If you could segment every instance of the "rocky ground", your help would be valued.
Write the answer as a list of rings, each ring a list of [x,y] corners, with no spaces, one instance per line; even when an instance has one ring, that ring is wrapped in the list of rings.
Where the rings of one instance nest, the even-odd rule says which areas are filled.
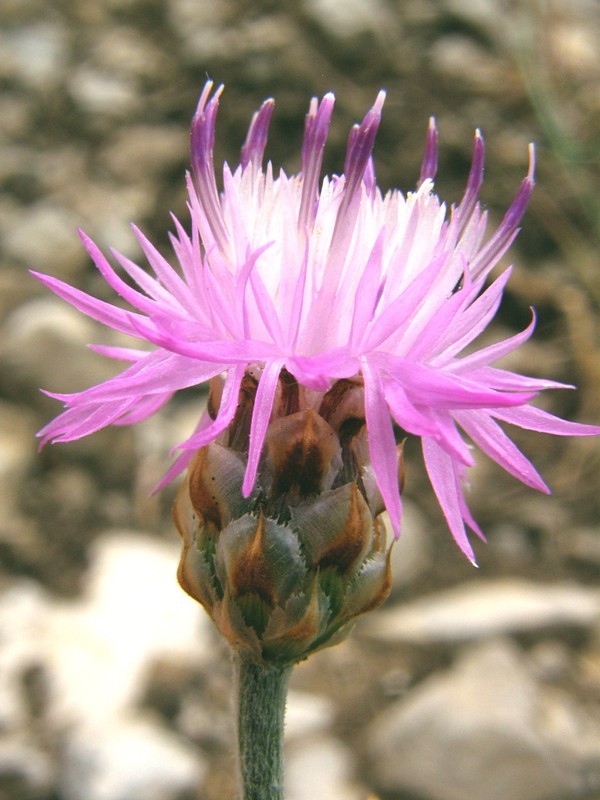
[[[518,265],[492,336],[500,337],[527,325],[531,303],[539,310],[538,334],[512,359],[515,369],[577,384],[579,392],[549,395],[544,407],[573,419],[600,422],[598,144],[600,113],[600,10],[595,0],[476,0],[263,0],[0,0],[0,493],[0,796],[1,800],[224,800],[233,796],[228,659],[205,617],[174,583],[179,543],[168,513],[174,489],[148,495],[167,464],[167,450],[191,425],[203,396],[189,392],[173,408],[133,430],[107,430],[85,441],[36,452],[34,434],[58,409],[37,387],[69,392],[106,377],[108,367],[84,345],[114,338],[41,289],[27,274],[27,267],[48,272],[106,299],[111,295],[84,255],[74,230],[80,225],[101,244],[140,258],[127,223],[134,221],[167,251],[170,210],[185,219],[183,174],[187,164],[187,124],[206,74],[227,85],[219,116],[217,158],[234,161],[252,110],[269,94],[277,99],[268,152],[275,165],[297,169],[302,122],[309,98],[332,88],[338,98],[325,167],[340,170],[347,130],[384,86],[389,92],[375,157],[380,184],[410,189],[416,180],[428,116],[437,115],[441,144],[438,192],[450,201],[458,198],[466,176],[472,131],[478,125],[486,135],[488,157],[484,198],[493,219],[500,218],[526,168],[528,140],[538,143],[538,187],[512,257]],[[580,800],[600,797],[600,629],[599,446],[595,441],[568,441],[518,433],[516,437],[553,487],[552,497],[537,496],[482,460],[473,474],[472,507],[490,540],[477,548],[480,570],[474,570],[452,545],[414,452],[408,447],[405,534],[394,550],[395,584],[387,606],[359,624],[351,641],[313,657],[295,671],[288,713],[289,800]]]

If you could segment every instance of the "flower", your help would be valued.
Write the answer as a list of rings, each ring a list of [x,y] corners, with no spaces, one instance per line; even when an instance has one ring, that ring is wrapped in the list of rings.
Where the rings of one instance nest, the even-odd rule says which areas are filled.
[[[158,410],[177,391],[222,375],[219,406],[204,413],[192,435],[173,449],[180,452],[163,483],[183,470],[197,450],[218,438],[234,419],[245,375],[255,378],[242,491],[246,498],[252,491],[282,378],[297,383],[308,405],[317,409],[337,386],[352,384],[353,415],[366,427],[372,474],[397,535],[400,529],[401,511],[396,435],[420,437],[427,473],[455,541],[470,560],[475,561],[464,525],[483,536],[468,510],[461,486],[474,459],[461,431],[484,453],[525,484],[543,492],[549,491],[539,474],[502,429],[501,423],[558,435],[595,435],[600,428],[564,421],[529,404],[538,391],[567,386],[520,375],[491,365],[531,337],[535,317],[525,330],[505,340],[462,355],[494,317],[511,271],[509,267],[486,288],[486,278],[513,241],[533,188],[533,148],[528,172],[498,228],[484,241],[487,216],[477,201],[483,175],[484,143],[477,130],[466,188],[462,200],[448,211],[432,190],[437,163],[437,131],[430,120],[417,191],[406,194],[378,189],[371,155],[385,97],[383,90],[360,124],[350,130],[343,175],[320,178],[322,159],[334,102],[333,94],[312,100],[306,117],[299,175],[289,176],[262,165],[273,101],[268,99],[253,116],[236,170],[224,164],[222,193],[218,189],[212,160],[216,117],[221,91],[206,82],[191,127],[191,175],[187,176],[192,231],[188,234],[177,219],[171,240],[180,270],[173,268],[136,227],[132,228],[154,275],[114,250],[112,255],[137,288],[123,280],[92,241],[80,232],[84,246],[107,283],[133,310],[103,302],[50,276],[33,273],[45,286],[95,320],[153,345],[153,350],[96,346],[101,354],[130,363],[119,375],[78,393],[54,394],[67,408],[39,432],[42,441],[73,441],[111,424],[122,425],[140,421]]]

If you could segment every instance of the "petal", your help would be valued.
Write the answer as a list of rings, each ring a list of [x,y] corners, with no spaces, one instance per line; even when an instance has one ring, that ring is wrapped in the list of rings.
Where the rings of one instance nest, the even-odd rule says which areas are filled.
[[[171,453],[176,450],[195,451],[208,444],[216,438],[230,423],[236,411],[239,400],[239,394],[241,383],[245,370],[245,365],[238,365],[229,370],[224,382],[219,408],[216,418],[200,430],[193,433],[188,439],[172,448]]]
[[[400,383],[411,400],[418,406],[428,406],[440,409],[474,408],[481,407],[499,407],[521,405],[533,398],[533,393],[504,393],[495,391],[461,376],[454,375],[410,360],[387,354],[375,353],[370,356],[370,362],[386,372],[391,379]]]
[[[33,271],[29,273],[57,295],[88,316],[115,330],[142,339],[134,324],[138,321],[142,322],[145,318],[141,315],[126,311],[103,301],[97,299],[69,285],[58,279]]]
[[[600,426],[584,424],[567,421],[533,406],[523,406],[513,409],[500,411],[495,409],[489,413],[496,418],[525,429],[562,436],[589,436],[600,435]]]
[[[389,516],[396,539],[400,533],[401,503],[398,476],[398,466],[396,446],[391,419],[385,399],[380,377],[377,371],[371,368],[366,358],[361,363],[364,382],[365,414],[369,451],[375,478]]]
[[[479,448],[506,471],[528,486],[549,495],[549,489],[531,463],[521,452],[500,427],[489,415],[481,411],[471,411],[469,412],[458,412],[454,414],[456,420]]]
[[[436,123],[434,117],[430,117],[426,138],[425,148],[418,182],[417,186],[419,186],[426,180],[433,180],[436,174],[438,164],[437,141],[438,140]]]
[[[521,332],[500,342],[481,349],[467,356],[465,356],[453,362],[449,368],[456,374],[460,374],[469,371],[474,370],[487,365],[512,352],[529,339],[534,330],[536,322],[535,310],[531,307],[532,319],[529,325]],[[443,353],[436,359],[436,362],[445,360],[447,354]]]
[[[253,488],[267,428],[271,414],[279,376],[284,363],[278,360],[267,363],[260,379],[255,398],[250,430],[248,460],[242,488],[242,492],[245,498],[249,496]]]
[[[425,436],[422,440],[422,446],[424,461],[430,481],[454,539],[461,550],[470,561],[476,566],[476,560],[465,530],[463,509],[465,504],[457,468],[452,458],[440,448],[436,442]]]

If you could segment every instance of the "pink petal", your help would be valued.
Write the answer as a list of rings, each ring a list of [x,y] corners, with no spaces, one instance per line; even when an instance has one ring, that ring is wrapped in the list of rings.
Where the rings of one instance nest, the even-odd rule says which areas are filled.
[[[283,361],[272,361],[267,363],[261,376],[256,393],[250,431],[248,460],[242,488],[243,497],[248,497],[252,490],[255,480],[263,444],[272,409],[279,376],[283,365]]]
[[[531,463],[514,444],[499,426],[485,412],[477,411],[470,412],[456,412],[454,416],[456,420],[478,447],[505,470],[523,483],[546,494],[551,492]]]
[[[245,365],[237,365],[229,371],[224,381],[219,410],[215,419],[181,443],[171,448],[171,454],[176,450],[188,450],[195,451],[208,444],[216,438],[231,422],[238,406],[240,386],[245,370]]]
[[[589,436],[600,435],[600,426],[569,422],[533,406],[523,406],[518,408],[500,411],[495,409],[489,413],[496,418],[525,429],[562,436]]]
[[[29,271],[33,276],[57,295],[88,316],[115,330],[137,338],[141,338],[134,325],[135,320],[144,321],[144,317],[135,313],[123,310],[103,301],[97,299],[69,285],[58,279],[33,271]]]
[[[398,467],[396,446],[391,419],[385,399],[380,377],[376,369],[372,369],[367,360],[363,359],[361,364],[364,381],[365,413],[369,451],[376,481],[388,513],[396,539],[400,534],[401,503],[398,479]]]
[[[456,467],[451,457],[441,449],[437,443],[428,437],[422,437],[422,447],[425,465],[430,481],[454,539],[461,550],[473,565],[477,566],[474,554],[466,533],[464,525],[463,509],[465,504]]]

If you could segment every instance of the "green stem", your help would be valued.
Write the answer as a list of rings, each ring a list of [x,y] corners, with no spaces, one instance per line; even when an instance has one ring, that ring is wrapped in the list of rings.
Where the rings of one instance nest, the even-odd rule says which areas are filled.
[[[283,736],[285,705],[288,685],[292,667],[260,664],[237,654],[234,659],[236,698],[238,704],[237,719],[237,730],[239,753],[239,770],[241,789],[240,800],[283,800]]]

